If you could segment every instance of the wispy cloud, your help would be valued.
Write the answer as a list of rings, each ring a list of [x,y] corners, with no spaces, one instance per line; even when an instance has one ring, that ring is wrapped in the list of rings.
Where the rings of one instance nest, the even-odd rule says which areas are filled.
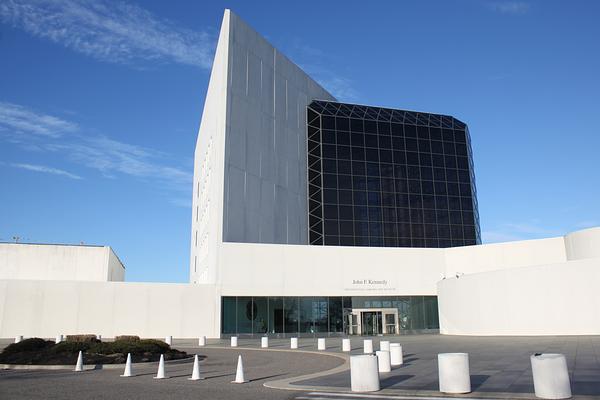
[[[61,169],[46,166],[42,165],[38,165],[18,163],[11,164],[13,167],[41,173],[47,173],[55,175],[59,175],[67,177],[73,179],[77,180],[81,180],[82,178],[81,176],[71,173]]]
[[[103,61],[125,64],[133,64],[140,61],[151,61],[174,62],[208,69],[211,67],[214,42],[213,35],[184,28],[171,21],[157,18],[146,10],[136,5],[119,2],[109,2],[105,0],[5,0],[0,3],[0,19],[35,36],[53,41],[81,53]]]
[[[520,222],[508,222],[500,224],[491,229],[482,231],[482,238],[484,243],[490,243],[523,240],[554,237],[566,234],[567,232],[562,228],[545,226],[541,221],[535,219],[530,221]]]
[[[500,1],[488,3],[489,8],[493,11],[504,14],[511,14],[518,15],[527,13],[529,11],[530,7],[529,3],[518,1]]]
[[[7,133],[12,136],[23,134],[29,134],[45,136],[55,138],[59,137],[65,133],[72,132],[77,130],[77,124],[49,115],[37,112],[19,105],[4,102],[0,102],[0,130]]]

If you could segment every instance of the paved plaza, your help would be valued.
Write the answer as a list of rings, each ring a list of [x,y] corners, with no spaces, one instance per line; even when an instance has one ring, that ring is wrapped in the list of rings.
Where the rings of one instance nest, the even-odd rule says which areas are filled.
[[[260,339],[240,339],[238,349],[230,349],[228,340],[209,340],[207,347],[199,348],[193,340],[174,340],[174,347],[202,356],[200,367],[205,380],[195,382],[187,380],[191,373],[191,360],[168,362],[166,369],[169,380],[154,380],[157,364],[134,365],[135,378],[120,378],[121,368],[100,369],[76,373],[70,371],[10,370],[0,371],[0,399],[77,399],[81,398],[112,399],[116,398],[139,399],[199,398],[206,399],[345,399],[363,397],[348,393],[350,385],[347,356],[341,352],[341,338],[328,338],[326,354],[316,352],[316,339],[300,339],[299,350],[289,351],[289,339],[272,339],[268,350],[260,350]],[[405,365],[394,368],[391,373],[381,374],[381,391],[364,398],[404,398],[443,397],[438,391],[437,354],[443,352],[468,352],[470,357],[470,369],[473,393],[457,397],[482,398],[534,398],[529,354],[555,352],[566,354],[571,380],[574,398],[600,398],[600,336],[558,337],[465,337],[434,335],[408,335],[373,339],[375,349],[379,348],[379,339],[403,344]],[[237,355],[242,354],[247,384],[237,385],[229,383],[234,379]],[[352,354],[362,354],[362,338],[356,336],[352,341]]]

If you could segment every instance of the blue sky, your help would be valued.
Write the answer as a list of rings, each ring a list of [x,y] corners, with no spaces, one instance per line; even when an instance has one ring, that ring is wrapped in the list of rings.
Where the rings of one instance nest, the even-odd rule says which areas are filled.
[[[364,3],[359,1],[247,2],[197,2],[26,1],[4,0],[0,4],[0,241],[11,241],[14,235],[27,242],[107,244],[113,246],[127,268],[127,281],[187,282],[188,274],[192,157],[218,31],[224,7],[234,11],[341,100],[454,115],[469,124],[473,144],[483,240],[489,242],[546,237],[600,224],[600,169],[598,165],[600,100],[600,3],[591,1],[437,1]]]

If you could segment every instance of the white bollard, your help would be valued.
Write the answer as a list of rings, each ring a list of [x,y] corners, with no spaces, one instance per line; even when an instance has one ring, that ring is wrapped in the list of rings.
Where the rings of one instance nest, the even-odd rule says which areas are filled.
[[[325,338],[318,338],[318,350],[321,351],[326,350],[326,342]]]
[[[547,399],[567,399],[572,396],[569,376],[567,364],[565,356],[561,354],[547,353],[548,354],[530,355],[535,393],[536,397]]]
[[[83,360],[82,351],[79,351],[79,352],[76,364],[74,371],[77,372],[82,372],[83,370]]]
[[[378,360],[378,370],[380,373],[384,373],[391,372],[391,368],[390,351],[381,350],[376,352],[376,353]]]
[[[61,343],[63,340],[63,335],[61,334],[59,335],[57,335],[55,340],[55,344]]]
[[[297,337],[293,337],[291,338],[290,339],[290,348],[293,349],[298,349],[298,339]]]
[[[164,379],[166,378],[165,371],[164,359],[164,355],[161,354],[158,368],[157,375],[153,378],[156,379]]]
[[[373,344],[371,339],[365,339],[363,342],[363,352],[366,354],[372,354],[373,352]]]
[[[236,336],[232,336],[230,339],[230,347],[238,347],[238,337]]]
[[[238,361],[237,365],[236,374],[235,380],[230,383],[236,383],[240,384],[249,382],[245,380],[243,368],[243,364],[241,355],[238,356]]]
[[[172,336],[166,336],[165,339],[165,343],[169,345],[170,347],[172,344]]]
[[[354,392],[372,392],[380,390],[380,385],[378,367],[378,360],[377,356],[370,354],[372,355],[359,355],[350,357],[351,383],[351,390]]]
[[[398,366],[403,364],[403,353],[402,346],[398,343],[391,343],[390,346],[390,352],[391,366]]]
[[[129,352],[128,354],[124,371],[125,372],[121,375],[119,376],[123,377],[132,377],[132,370],[131,359],[131,355]]]
[[[449,393],[458,394],[471,392],[471,387],[469,369],[469,358],[467,353],[442,353],[438,355],[439,390],[441,393]]]
[[[269,346],[269,338],[267,337],[262,337],[261,340],[261,348],[268,348]]]
[[[380,341],[379,345],[380,347],[380,351],[390,351],[390,342],[388,341]]]
[[[351,350],[351,340],[348,338],[344,338],[346,339],[342,339],[342,351],[345,352],[350,352]]]
[[[102,340],[102,335],[98,334],[97,336],[96,334],[96,339],[100,341]]]
[[[15,337],[14,342],[14,343],[18,343],[22,341],[23,340],[23,336],[21,335],[19,335]]]
[[[188,378],[188,380],[192,380],[193,381],[198,380],[202,380],[205,378],[200,376],[199,363],[198,355],[195,355],[194,358],[193,370],[191,378]]]
[[[198,340],[198,346],[202,347],[205,346],[206,346],[206,336],[200,336]]]

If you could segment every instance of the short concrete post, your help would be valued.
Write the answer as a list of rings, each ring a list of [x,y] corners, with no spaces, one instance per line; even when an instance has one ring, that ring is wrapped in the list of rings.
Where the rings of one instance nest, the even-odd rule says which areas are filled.
[[[363,342],[363,352],[366,354],[372,354],[373,352],[373,344],[371,339],[365,339]]]
[[[565,356],[561,354],[547,353],[548,354],[530,355],[535,393],[536,397],[547,399],[567,399],[572,396],[567,364]]]
[[[76,365],[74,371],[77,372],[82,372],[83,370],[83,360],[82,351],[79,351],[77,360]]]
[[[378,359],[378,370],[380,373],[384,373],[391,372],[391,367],[390,352],[388,351],[383,351],[381,350],[376,352],[376,355]]]
[[[21,335],[19,335],[15,337],[14,342],[14,343],[18,343],[22,341],[23,340],[23,336]]]
[[[390,351],[390,342],[388,341],[380,341],[379,346],[381,351]]]
[[[403,353],[402,346],[398,343],[391,343],[390,346],[390,350],[391,366],[398,366],[403,364]]]
[[[165,343],[169,345],[170,347],[172,344],[172,336],[166,336],[165,339]]]
[[[55,340],[55,344],[61,343],[63,340],[63,335],[61,334],[59,335],[57,335]]]
[[[156,379],[165,379],[166,377],[165,373],[164,356],[165,355],[161,354],[158,368],[157,375],[153,378]]]
[[[188,380],[192,380],[192,381],[205,379],[204,378],[200,376],[199,363],[198,355],[195,355],[194,358],[193,370],[191,378],[188,378]]]
[[[342,339],[342,351],[345,352],[350,352],[351,350],[351,341],[349,338],[346,338]]]
[[[469,358],[467,353],[440,353],[438,357],[439,387],[440,392],[458,394],[471,392],[471,388],[469,368]]]
[[[132,370],[131,359],[131,355],[132,354],[128,353],[125,367],[124,372],[122,375],[119,376],[123,377],[132,377]]]
[[[202,347],[205,346],[206,346],[206,336],[200,336],[198,342],[198,346]]]
[[[232,336],[230,339],[230,347],[238,347],[238,337],[236,336]]]
[[[235,380],[231,382],[240,384],[249,382],[245,380],[243,368],[243,364],[241,355],[238,355],[238,360]]]
[[[326,339],[324,338],[318,338],[318,350],[321,351],[326,350]]]
[[[102,335],[98,334],[97,336],[96,334],[96,339],[100,341],[102,340]]]
[[[380,385],[378,367],[378,360],[377,356],[370,354],[372,355],[358,355],[350,357],[351,383],[351,390],[354,392],[372,392],[380,390]]]
[[[268,348],[269,346],[269,338],[267,337],[262,337],[261,340],[261,348]]]
[[[297,337],[293,337],[291,338],[290,339],[290,348],[293,349],[298,349],[298,339]]]

